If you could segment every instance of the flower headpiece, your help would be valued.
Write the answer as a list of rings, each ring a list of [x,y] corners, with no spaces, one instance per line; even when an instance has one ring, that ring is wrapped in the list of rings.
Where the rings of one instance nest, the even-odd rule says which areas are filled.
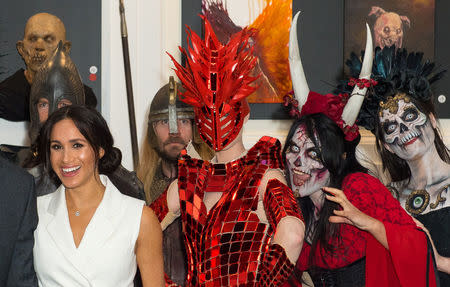
[[[375,50],[375,56],[373,62],[372,74],[371,78],[377,82],[377,85],[370,89],[368,95],[361,108],[358,118],[358,124],[373,132],[375,128],[380,108],[380,103],[386,103],[389,98],[393,98],[398,94],[405,94],[421,102],[425,102],[430,101],[432,94],[431,89],[431,85],[441,78],[446,71],[444,70],[436,71],[435,63],[428,61],[423,61],[423,52],[412,52],[408,54],[406,49],[396,49],[395,46],[382,48],[377,47]],[[350,58],[345,62],[350,69],[351,76],[358,74],[361,68],[361,62],[353,52]],[[341,87],[341,91],[347,91],[350,87],[350,81]]]

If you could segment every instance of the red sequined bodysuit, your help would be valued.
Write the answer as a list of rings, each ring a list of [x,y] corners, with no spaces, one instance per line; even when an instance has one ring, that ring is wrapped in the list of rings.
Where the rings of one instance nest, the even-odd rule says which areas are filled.
[[[264,136],[244,157],[226,164],[214,164],[184,156],[179,162],[179,172],[178,181],[181,215],[185,233],[188,258],[188,274],[185,286],[279,286],[289,277],[295,267],[288,259],[282,246],[270,243],[278,223],[284,216],[294,216],[303,220],[292,191],[285,185],[274,179],[268,182],[262,203],[268,220],[259,219],[257,213],[259,197],[258,190],[261,180],[268,169],[281,168],[280,145],[278,140]],[[222,196],[208,213],[203,200],[205,192],[223,192]],[[152,206],[161,221],[167,212],[167,199],[157,200]]]

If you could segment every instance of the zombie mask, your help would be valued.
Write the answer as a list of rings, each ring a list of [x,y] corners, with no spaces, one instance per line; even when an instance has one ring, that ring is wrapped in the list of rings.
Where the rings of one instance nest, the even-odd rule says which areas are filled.
[[[28,70],[36,73],[43,63],[50,57],[60,41],[63,41],[63,45],[67,53],[70,49],[70,42],[65,40],[66,34],[64,25],[58,17],[47,13],[40,13],[31,17],[26,24],[24,38],[23,40],[17,42],[17,50],[24,60]]]
[[[64,52],[61,40],[52,56],[41,67],[36,74],[31,87],[30,98],[30,120],[31,118],[30,132],[31,140],[34,140],[41,126],[52,112],[63,106],[72,104],[76,104],[80,105],[85,103],[84,87],[77,70],[74,64],[68,55]]]
[[[396,13],[392,12],[387,12],[381,8],[376,6],[373,6],[368,16],[375,15],[376,19],[374,26],[375,45],[381,47],[379,48],[389,47],[393,45],[397,48],[401,48],[403,39],[404,31],[405,27],[410,27],[410,19],[406,16],[401,16]]]
[[[290,142],[285,144],[289,144],[286,154],[286,160],[289,171],[289,177],[292,189],[296,197],[303,197],[308,196],[320,190],[320,188],[327,185],[330,176],[328,171],[323,165],[321,157],[320,147],[315,146],[312,140],[308,136],[304,125],[300,125],[295,132]],[[317,142],[320,143],[317,138]]]
[[[176,68],[175,72],[183,84],[186,91],[180,99],[190,105],[194,106],[195,119],[201,138],[216,151],[222,150],[237,137],[242,128],[244,119],[249,113],[249,106],[245,99],[257,89],[250,84],[258,78],[249,76],[257,61],[253,56],[253,49],[249,47],[249,39],[252,33],[248,30],[244,29],[233,35],[227,45],[222,45],[218,40],[208,20],[201,16],[204,20],[205,30],[205,39],[201,40],[199,36],[188,28],[188,36],[191,41],[191,45],[188,49],[189,55],[185,50],[181,49],[186,56],[187,62],[186,68],[182,66],[171,56]]]
[[[404,94],[400,94],[390,99],[385,103],[381,102],[380,121],[385,141],[389,150],[405,160],[413,156],[422,149],[427,149],[434,143],[434,133],[431,124],[426,115],[419,110],[415,104],[411,102],[410,98]]]

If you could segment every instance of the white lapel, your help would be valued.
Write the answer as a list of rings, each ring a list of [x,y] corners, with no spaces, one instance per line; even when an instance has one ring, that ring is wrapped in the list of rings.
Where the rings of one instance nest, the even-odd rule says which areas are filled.
[[[76,248],[73,238],[73,236],[69,221],[67,208],[65,194],[65,189],[62,185],[52,194],[53,196],[46,211],[53,217],[47,226],[47,230],[50,236],[63,255],[64,255],[77,271],[79,271],[80,275],[86,279],[90,287],[91,285],[87,276],[87,272],[89,269],[83,257],[80,257]]]
[[[104,185],[106,186],[104,195],[102,200],[85,231],[83,238],[80,243],[78,250],[85,260],[89,262],[91,258],[95,258],[97,254],[101,253],[102,248],[111,237],[113,233],[118,227],[121,217],[122,219],[121,212],[122,194],[116,189],[106,176],[101,175],[101,179]]]

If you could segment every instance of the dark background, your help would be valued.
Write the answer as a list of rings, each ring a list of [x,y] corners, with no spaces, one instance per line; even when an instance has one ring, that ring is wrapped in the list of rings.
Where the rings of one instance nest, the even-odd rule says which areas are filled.
[[[298,21],[298,34],[300,51],[306,76],[311,90],[321,93],[330,93],[336,85],[338,80],[343,78],[344,46],[344,0],[325,0],[315,1],[293,0],[293,12],[302,11]],[[450,69],[450,0],[435,0],[435,32],[434,59],[443,69]],[[202,33],[201,20],[198,15],[201,11],[201,0],[182,0],[182,20],[183,26],[182,45],[186,48],[186,34],[184,30],[184,25],[188,25],[198,33]],[[251,104],[251,119],[277,119],[288,118],[281,104]],[[447,93],[450,89],[450,73],[434,86],[435,95],[444,95],[448,97]],[[437,103],[438,115],[442,118],[450,118],[450,99],[444,103]]]
[[[66,29],[66,37],[72,44],[70,56],[78,68],[81,77],[84,83],[92,88],[97,97],[98,103],[97,108],[101,108],[101,1],[97,0],[27,0],[10,0],[2,2],[0,10],[0,55],[5,55],[0,58],[0,81],[10,76],[20,68],[25,68],[25,64],[16,50],[16,41],[23,39],[25,25],[28,18],[37,13],[44,12],[56,15],[64,22]],[[93,82],[89,80],[89,67],[94,66],[98,67],[97,76],[97,80]]]

